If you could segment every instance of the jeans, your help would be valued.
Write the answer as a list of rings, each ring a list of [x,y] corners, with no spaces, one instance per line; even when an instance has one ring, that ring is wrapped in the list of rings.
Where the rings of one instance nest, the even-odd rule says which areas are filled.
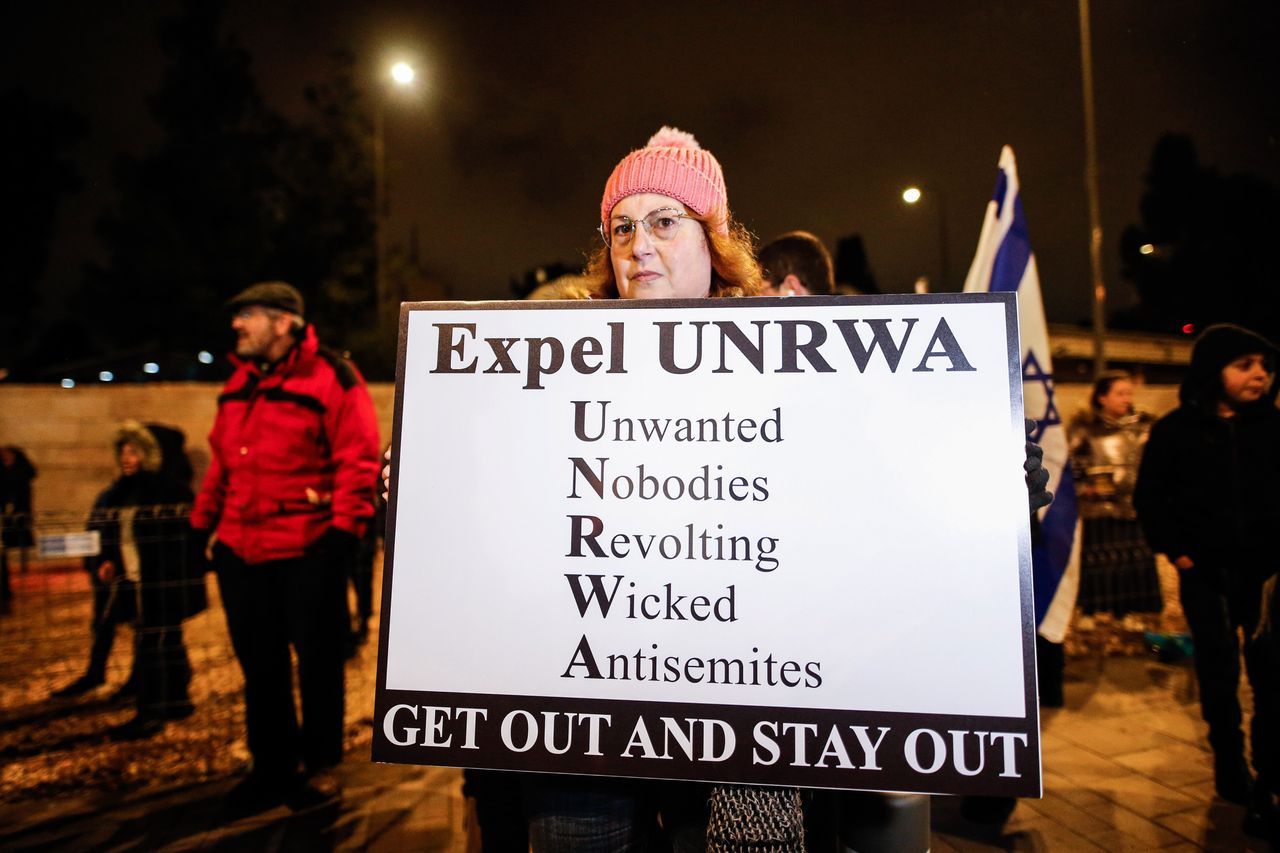
[[[653,851],[688,853],[705,850],[708,787],[695,783],[614,779],[599,779],[530,774],[524,777],[523,797],[529,820],[529,837],[533,853],[649,853]]]

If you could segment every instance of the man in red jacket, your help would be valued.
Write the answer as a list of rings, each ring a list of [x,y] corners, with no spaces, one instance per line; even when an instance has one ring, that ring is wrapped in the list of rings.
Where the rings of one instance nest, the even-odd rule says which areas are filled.
[[[248,744],[253,757],[253,771],[231,791],[226,806],[233,813],[255,812],[285,801],[302,806],[337,797],[341,788],[332,770],[342,759],[344,716],[344,643],[347,634],[346,577],[364,531],[374,515],[374,486],[380,446],[374,408],[362,378],[350,361],[319,346],[313,327],[304,322],[304,302],[296,289],[282,281],[251,285],[229,302],[236,339],[233,374],[219,398],[217,416],[210,436],[211,464],[192,512],[192,528],[209,538],[231,640],[244,674]],[[298,657],[302,717],[300,727],[294,710],[290,645]]]

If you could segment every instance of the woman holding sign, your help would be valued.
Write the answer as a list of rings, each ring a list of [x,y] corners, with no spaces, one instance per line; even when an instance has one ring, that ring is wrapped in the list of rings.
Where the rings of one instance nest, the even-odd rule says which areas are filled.
[[[528,817],[528,841],[534,851],[619,851],[638,849],[711,850],[767,849],[785,851],[805,849],[798,789],[626,779],[467,771],[467,791],[476,796],[485,849],[523,849],[523,840],[509,832],[513,822]],[[692,299],[756,295],[763,286],[749,235],[730,215],[722,170],[715,157],[687,133],[665,126],[642,148],[631,152],[618,163],[603,188],[598,225],[603,244],[591,257],[586,274],[548,294],[551,298]],[[1028,444],[1027,476],[1034,508],[1048,502],[1044,487],[1047,477]],[[516,783],[523,803],[513,802]]]
[[[683,299],[756,295],[763,287],[749,233],[730,217],[721,165],[691,134],[665,126],[642,148],[632,152],[616,165],[603,190],[598,230],[604,244],[592,255],[586,273],[543,290],[541,299]],[[776,849],[804,850],[802,823],[797,790],[707,786],[695,783],[541,775],[523,775],[516,789],[512,776],[502,772],[468,770],[465,793],[475,797],[484,850],[522,849],[523,837],[511,823],[528,816],[528,840],[534,851],[620,851],[636,849],[706,850],[742,839],[717,838],[717,827],[749,826],[753,839]],[[712,830],[708,833],[708,799],[713,803]],[[738,813],[726,819],[724,809],[736,806]],[[524,803],[514,801],[517,789]]]
[[[691,134],[665,126],[642,148],[631,152],[616,165],[603,190],[598,229],[604,244],[592,255],[585,276],[552,295],[559,298],[637,299],[755,296],[764,287],[747,230],[731,218],[721,165]],[[798,793],[795,789],[745,789],[730,785],[713,789],[694,783],[528,776],[522,785],[533,850],[622,850],[656,843],[679,850],[703,850],[734,839],[717,837],[747,819],[757,841],[769,840],[776,849],[804,849]],[[709,829],[707,802],[712,802]]]

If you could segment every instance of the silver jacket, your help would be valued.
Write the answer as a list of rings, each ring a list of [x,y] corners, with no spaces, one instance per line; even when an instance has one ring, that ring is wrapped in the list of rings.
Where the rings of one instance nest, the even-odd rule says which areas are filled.
[[[1115,420],[1095,412],[1083,412],[1072,420],[1069,430],[1071,460],[1081,514],[1085,518],[1136,518],[1132,499],[1138,468],[1154,417],[1141,411]]]

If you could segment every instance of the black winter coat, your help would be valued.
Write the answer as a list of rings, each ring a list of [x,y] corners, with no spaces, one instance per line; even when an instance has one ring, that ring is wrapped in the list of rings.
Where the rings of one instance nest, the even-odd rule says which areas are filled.
[[[1275,406],[1276,386],[1258,402],[1242,408],[1233,418],[1218,417],[1216,409],[1221,393],[1221,369],[1240,355],[1262,352],[1272,358],[1273,370],[1275,353],[1268,342],[1239,327],[1219,326],[1208,329],[1193,353],[1191,369],[1180,391],[1182,405],[1153,425],[1141,464],[1133,501],[1150,547],[1172,559],[1186,555],[1196,564],[1263,579],[1275,573],[1280,561],[1276,535],[1280,528],[1280,413]]]
[[[191,542],[189,522],[190,505],[193,495],[189,488],[160,473],[141,471],[131,476],[120,477],[97,497],[89,522],[89,529],[99,531],[102,539],[100,556],[87,561],[86,567],[95,572],[103,561],[110,560],[115,564],[117,583],[125,573],[124,549],[129,547],[125,527],[132,526],[132,547],[136,548],[141,584],[133,592],[137,608],[137,619],[141,627],[163,627],[176,625],[207,608],[203,563],[196,551],[200,543]]]
[[[13,456],[13,465],[0,465],[0,546],[7,548],[25,548],[34,546],[32,510],[32,489],[31,482],[36,476],[36,469],[21,450],[15,447],[11,449]]]

